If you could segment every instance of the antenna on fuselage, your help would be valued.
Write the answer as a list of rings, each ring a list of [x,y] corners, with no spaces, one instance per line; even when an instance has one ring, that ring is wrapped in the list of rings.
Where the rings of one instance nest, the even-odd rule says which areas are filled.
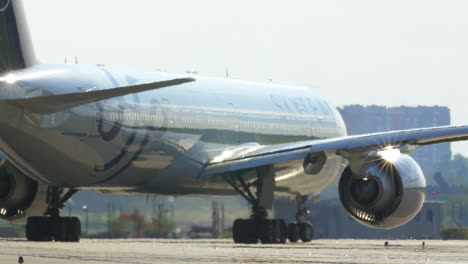
[[[226,68],[226,78],[229,78],[229,70],[230,69]]]
[[[195,70],[193,69],[191,70],[187,70],[186,73],[189,74],[197,75],[199,73]]]
[[[75,58],[75,64],[78,64],[78,59],[76,55]]]

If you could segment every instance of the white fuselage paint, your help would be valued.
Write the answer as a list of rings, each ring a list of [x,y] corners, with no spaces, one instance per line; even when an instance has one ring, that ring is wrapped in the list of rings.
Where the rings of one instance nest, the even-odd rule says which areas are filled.
[[[252,147],[306,140],[345,136],[346,132],[342,118],[335,108],[309,88],[217,78],[195,76],[196,82],[121,97],[81,106],[62,112],[46,115],[28,113],[12,105],[0,104],[3,113],[8,113],[8,118],[1,120],[0,149],[7,158],[30,177],[45,183],[74,188],[92,188],[113,193],[135,193],[211,195],[230,195],[234,192],[221,177],[210,177],[200,181],[199,176],[206,164],[220,157],[225,158]],[[110,70],[100,67],[90,67],[70,65],[42,65],[14,73],[15,82],[0,81],[1,99],[25,98],[111,88],[178,78],[187,76],[167,73]],[[327,161],[325,168],[319,175],[305,175],[302,169],[302,160],[280,163],[275,165],[278,191],[292,195],[319,192],[335,180],[343,168],[343,159],[335,158]]]

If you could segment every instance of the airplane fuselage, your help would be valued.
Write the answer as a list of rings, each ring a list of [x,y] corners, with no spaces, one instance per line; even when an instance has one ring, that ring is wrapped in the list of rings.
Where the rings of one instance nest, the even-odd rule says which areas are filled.
[[[221,156],[226,157],[231,152],[242,151],[243,146],[259,146],[307,140],[345,136],[346,131],[342,118],[334,107],[308,87],[292,86],[207,77],[193,75],[196,81],[172,87],[125,96],[76,107],[68,111],[44,115],[29,113],[16,106],[3,103],[1,107],[3,112],[0,133],[0,148],[5,156],[27,175],[41,182],[62,187],[90,188],[113,193],[220,195],[236,194],[223,179],[200,180],[199,176],[205,164]],[[185,77],[180,74],[115,70],[97,66],[61,65],[41,65],[10,74],[0,82],[0,99],[12,99],[91,91]],[[327,161],[327,169],[317,175],[306,175],[298,164],[304,160],[275,165],[277,171],[276,180],[278,189],[290,194],[319,192],[336,180],[343,168],[343,158],[336,157]]]

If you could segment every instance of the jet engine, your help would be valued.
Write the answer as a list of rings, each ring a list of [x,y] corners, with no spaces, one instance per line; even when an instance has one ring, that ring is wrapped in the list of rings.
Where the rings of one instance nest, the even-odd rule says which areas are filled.
[[[17,222],[21,223],[26,221],[28,216],[41,216],[47,208],[46,195],[47,197],[47,186],[38,183],[28,177],[8,161],[4,161],[0,168],[0,218],[5,220]]]
[[[339,182],[339,193],[341,202],[347,212],[355,219],[362,224],[374,228],[389,229],[397,227],[405,224],[415,217],[422,207],[425,199],[425,194],[426,182],[424,176],[420,167],[415,160],[408,155],[400,153],[396,148],[390,150],[380,151],[366,159],[356,166],[351,159],[350,165],[344,171]]]

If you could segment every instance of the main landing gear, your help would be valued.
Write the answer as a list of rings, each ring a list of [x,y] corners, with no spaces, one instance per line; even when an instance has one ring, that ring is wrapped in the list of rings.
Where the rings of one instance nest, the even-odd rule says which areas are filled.
[[[275,183],[273,167],[261,167],[256,170],[257,174],[256,180],[251,183],[247,183],[242,176],[238,175],[227,180],[230,185],[252,205],[252,216],[248,219],[235,219],[233,226],[233,238],[235,243],[251,244],[255,244],[260,241],[263,244],[284,244],[288,238],[292,242],[296,242],[300,239],[304,242],[308,242],[312,240],[313,232],[311,223],[302,222],[302,218],[305,214],[301,212],[307,212],[303,205],[306,197],[301,196],[298,200],[298,212],[296,216],[298,222],[287,225],[283,219],[268,219],[267,210],[272,208],[273,198]],[[256,188],[256,193],[252,193],[251,188]]]
[[[308,222],[304,221],[304,216],[310,212],[305,208],[304,204],[307,198],[306,196],[297,196],[296,198],[297,204],[296,223],[292,223],[288,224],[288,240],[293,243],[297,242],[299,239],[303,242],[310,242],[313,237],[313,229],[312,225]]]
[[[29,241],[51,241],[53,240],[61,242],[79,242],[81,234],[81,224],[79,218],[75,217],[60,217],[59,211],[63,208],[65,203],[70,197],[78,191],[74,189],[71,189],[62,196],[63,188],[53,187],[48,188],[47,198],[48,208],[45,214],[49,216],[37,217],[29,217],[27,221],[26,232],[26,236]]]

